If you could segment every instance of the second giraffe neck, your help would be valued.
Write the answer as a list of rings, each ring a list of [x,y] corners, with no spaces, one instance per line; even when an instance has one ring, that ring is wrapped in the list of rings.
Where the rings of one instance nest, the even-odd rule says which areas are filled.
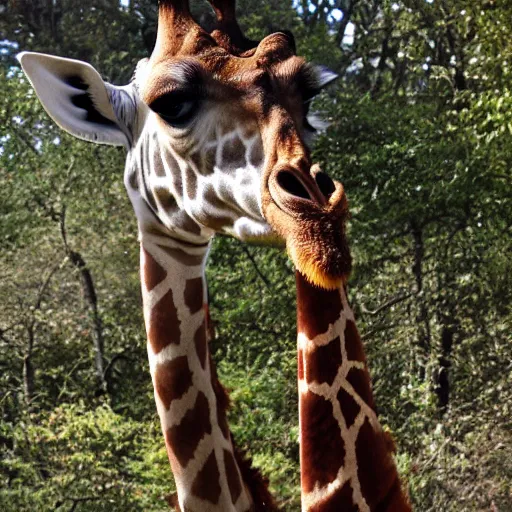
[[[382,430],[376,415],[372,390],[363,347],[344,290],[326,291],[309,284],[301,274],[297,272],[298,360],[300,443],[302,512],[324,512],[342,510],[357,512],[390,511],[396,512],[409,511],[410,507],[401,487],[392,453],[394,449],[392,438]]]
[[[226,400],[218,383],[210,357],[207,340],[207,316],[206,285],[204,271],[208,250],[207,246],[192,247],[168,238],[143,236],[141,246],[141,275],[145,320],[148,339],[148,353],[157,407],[176,484],[179,504],[182,511],[199,512],[246,512],[253,509],[253,500],[243,480],[236,458],[226,417]]]

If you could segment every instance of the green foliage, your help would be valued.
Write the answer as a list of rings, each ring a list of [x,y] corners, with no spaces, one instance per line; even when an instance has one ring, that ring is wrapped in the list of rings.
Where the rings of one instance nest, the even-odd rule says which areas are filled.
[[[350,236],[355,265],[349,289],[366,346],[380,416],[397,441],[397,460],[417,511],[512,510],[512,362],[511,172],[512,165],[511,8],[508,2],[425,1],[276,1],[238,1],[241,23],[250,37],[259,38],[278,28],[293,29],[300,53],[341,73],[339,82],[313,104],[331,124],[315,145],[314,155],[325,171],[343,181],[351,206]],[[0,510],[43,510],[166,510],[165,498],[173,488],[154,405],[146,357],[139,289],[136,223],[122,186],[123,151],[84,144],[60,132],[44,113],[13,58],[16,48],[2,41],[0,59],[0,237],[2,244],[0,263]],[[237,442],[267,474],[284,511],[299,511],[294,281],[291,264],[280,250],[247,247],[225,237],[215,240],[207,276],[216,337],[212,344],[221,379],[231,393],[230,422]],[[84,2],[11,2],[0,24],[1,33],[22,48],[89,60],[108,79],[121,84],[129,79],[136,61],[150,52],[155,36],[156,1]],[[82,256],[94,280],[105,347],[104,356],[108,393],[99,396],[94,361],[94,330],[77,268],[71,264],[61,233],[63,213],[68,246]],[[211,24],[211,9],[203,2],[194,2],[194,15]],[[32,385],[27,381],[27,370],[33,371]]]
[[[155,505],[171,489],[169,479],[154,469],[167,464],[167,456],[161,441],[161,431],[156,422],[138,422],[116,413],[107,405],[92,407],[80,402],[58,406],[49,413],[27,414],[14,425],[2,424],[2,436],[10,447],[5,451],[0,467],[3,474],[9,477],[8,487],[0,496],[1,510],[67,510],[76,503],[82,511],[111,511],[112,506],[121,507],[125,510],[165,510],[164,506],[155,509]],[[26,485],[30,481],[30,492]]]

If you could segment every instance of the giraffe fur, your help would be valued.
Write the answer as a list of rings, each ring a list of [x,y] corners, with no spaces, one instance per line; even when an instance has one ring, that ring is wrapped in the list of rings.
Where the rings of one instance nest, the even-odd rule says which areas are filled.
[[[298,349],[298,373],[301,463],[302,512],[323,512],[338,510],[351,510],[359,512],[387,511],[402,512],[411,510],[405,494],[402,490],[393,458],[394,444],[389,434],[383,430],[377,417],[365,354],[343,286],[335,290],[319,289],[297,272]]]
[[[160,417],[168,454],[175,478],[181,510],[228,511],[248,511],[254,509],[254,501],[235,460],[235,451],[226,418],[229,400],[219,381],[208,349],[207,336],[206,284],[204,278],[204,267],[209,247],[191,247],[156,236],[147,235],[141,241],[141,265],[144,314],[148,336],[148,357],[155,390],[155,399]]]

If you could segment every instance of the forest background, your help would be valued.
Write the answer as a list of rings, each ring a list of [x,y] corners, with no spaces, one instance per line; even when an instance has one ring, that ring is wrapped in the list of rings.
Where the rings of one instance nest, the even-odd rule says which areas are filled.
[[[238,0],[241,23],[250,37],[257,38],[282,27],[295,31],[300,54],[339,73],[340,79],[313,104],[331,125],[315,144],[314,156],[328,173],[344,182],[351,205],[350,238],[355,265],[349,291],[365,341],[381,419],[397,440],[398,461],[416,511],[512,511],[512,353],[510,300],[512,292],[511,234],[512,100],[512,2],[505,0]],[[156,1],[72,0],[12,0],[0,2],[0,511],[164,511],[172,483],[153,399],[146,354],[139,285],[136,222],[123,187],[123,150],[87,145],[64,134],[48,119],[20,70],[14,54],[25,49],[87,60],[114,84],[127,83],[138,60],[151,52],[156,30]],[[230,415],[234,436],[269,478],[284,511],[299,511],[294,281],[291,265],[279,250],[248,247],[228,238],[217,238],[211,255],[208,274],[216,337],[212,344],[222,382],[230,389],[233,403]],[[193,10],[205,26],[213,23],[207,2],[196,1]]]

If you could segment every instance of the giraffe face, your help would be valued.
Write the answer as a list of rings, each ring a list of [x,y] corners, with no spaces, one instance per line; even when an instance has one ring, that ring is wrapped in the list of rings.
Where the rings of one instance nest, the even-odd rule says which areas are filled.
[[[293,36],[283,32],[275,33],[256,43],[245,38],[236,22],[233,0],[210,0],[217,14],[220,27],[209,35],[191,19],[187,0],[160,0],[158,37],[152,56],[139,64],[133,82],[123,88],[105,83],[91,66],[82,62],[33,53],[24,53],[19,56],[22,66],[47,112],[63,129],[76,136],[90,141],[125,146],[128,150],[125,183],[136,213],[141,233],[152,231],[202,245],[216,233],[229,234],[246,241],[263,242],[284,242],[295,265],[311,282],[328,289],[335,289],[349,272],[351,261],[344,229],[348,208],[342,184],[333,181],[312,162],[307,142],[314,130],[307,119],[309,101],[336,76],[308,63],[296,55]]]
[[[197,58],[186,57],[181,59],[174,58],[153,66],[151,62],[141,62],[136,73],[135,84],[140,100],[139,111],[141,115],[140,130],[128,159],[126,185],[134,202],[138,192],[155,215],[151,222],[157,220],[168,232],[197,241],[201,238],[208,239],[215,233],[228,234],[244,240],[271,241],[277,238],[263,216],[260,188],[261,173],[264,163],[262,141],[256,117],[243,106],[240,93],[228,84],[222,82]],[[141,160],[142,151],[146,156]]]
[[[333,181],[312,163],[307,142],[315,131],[307,117],[310,101],[335,75],[296,56],[293,36],[286,33],[272,34],[258,44],[247,44],[248,49],[235,48],[218,33],[207,34],[191,21],[161,8],[161,24],[155,51],[136,78],[141,100],[148,110],[147,118],[158,133],[163,160],[177,162],[178,173],[189,186],[181,187],[182,196],[176,200],[204,234],[218,232],[255,242],[284,241],[295,264],[312,282],[327,288],[337,287],[350,270],[350,256],[345,238],[344,223],[347,216],[347,204],[342,185]],[[174,27],[189,24],[180,40],[166,24]]]
[[[292,135],[292,139],[283,142],[296,144],[292,158],[300,164],[305,162],[309,154],[305,141],[311,138],[315,131],[307,118],[310,101],[334,75],[322,68],[309,65],[304,60],[293,55],[268,67],[251,59],[237,59],[235,72],[231,59],[224,50],[216,48],[203,55],[159,58],[140,62],[134,80],[141,100],[139,110],[143,113],[140,132],[135,138],[133,157],[128,159],[126,184],[129,189],[137,188],[161,223],[172,232],[190,230],[208,237],[215,232],[233,235],[238,238],[261,243],[282,241],[282,235],[269,225],[263,210],[263,199],[269,187],[270,174],[265,172],[269,166],[267,159],[278,159],[274,138]],[[300,177],[295,184],[292,171],[285,171],[282,179],[291,187],[301,187]],[[279,185],[275,191],[284,208],[289,198],[279,195]],[[270,155],[266,154],[264,134],[270,142]],[[307,183],[313,193],[319,195],[316,184]],[[142,162],[141,151],[147,155],[148,162]],[[143,174],[139,180],[134,178],[135,173]]]

